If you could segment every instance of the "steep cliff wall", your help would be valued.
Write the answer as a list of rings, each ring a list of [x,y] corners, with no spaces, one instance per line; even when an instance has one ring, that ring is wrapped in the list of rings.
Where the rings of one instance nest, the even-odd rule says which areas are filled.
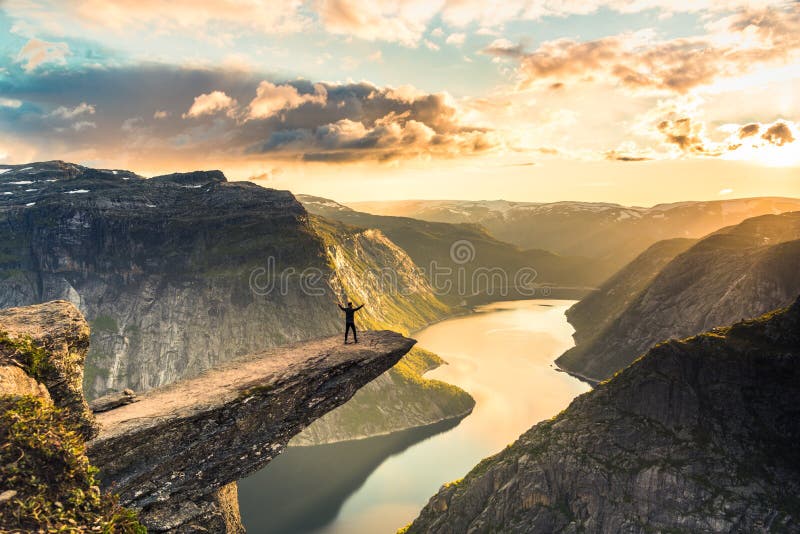
[[[74,303],[92,324],[92,348],[87,361],[86,390],[91,396],[126,387],[141,391],[195,374],[219,362],[260,349],[334,333],[339,327],[332,292],[306,292],[300,282],[300,272],[310,268],[324,280],[331,275],[322,244],[308,225],[306,212],[290,193],[262,188],[250,183],[228,183],[219,171],[199,172],[145,179],[125,171],[101,171],[61,162],[29,165],[34,171],[12,169],[1,176],[4,185],[23,181],[0,205],[0,230],[5,238],[0,247],[0,307],[23,305],[61,298]],[[262,291],[252,291],[251,278],[254,272]]]
[[[685,340],[661,343],[615,377],[575,400],[568,409],[549,421],[538,424],[502,452],[481,462],[462,480],[446,485],[434,496],[405,533],[507,532],[512,533],[594,532],[796,532],[800,527],[800,456],[797,445],[800,434],[800,298],[789,308]]]

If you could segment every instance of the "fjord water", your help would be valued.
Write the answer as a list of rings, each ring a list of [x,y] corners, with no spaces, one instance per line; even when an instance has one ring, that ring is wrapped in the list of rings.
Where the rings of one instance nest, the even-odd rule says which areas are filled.
[[[261,471],[238,483],[241,515],[249,533],[391,533],[410,522],[442,484],[463,477],[478,461],[499,451],[538,421],[550,418],[566,407],[575,396],[589,390],[587,385],[556,369],[552,361],[572,345],[572,329],[563,314],[573,301],[555,300],[531,300],[495,303],[478,308],[476,313],[443,321],[415,334],[420,346],[441,355],[449,363],[425,375],[454,384],[469,392],[477,402],[472,414],[459,422],[450,422],[376,438],[323,446],[290,448]]]

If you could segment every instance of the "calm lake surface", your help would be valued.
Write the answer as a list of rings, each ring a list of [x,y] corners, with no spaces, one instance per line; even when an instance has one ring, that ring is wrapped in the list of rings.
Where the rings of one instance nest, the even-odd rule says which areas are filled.
[[[478,402],[472,414],[459,422],[449,422],[425,428],[359,441],[314,447],[290,448],[265,468],[239,483],[239,496],[242,519],[249,533],[280,533],[369,534],[392,533],[410,522],[442,484],[462,477],[482,459],[501,450],[537,422],[551,417],[565,408],[574,397],[590,388],[585,384],[554,368],[553,360],[572,345],[572,330],[563,313],[574,301],[554,300],[534,300],[496,303],[480,307],[475,314],[444,321],[415,334],[420,346],[436,353],[450,363],[425,375],[457,385],[471,394]]]

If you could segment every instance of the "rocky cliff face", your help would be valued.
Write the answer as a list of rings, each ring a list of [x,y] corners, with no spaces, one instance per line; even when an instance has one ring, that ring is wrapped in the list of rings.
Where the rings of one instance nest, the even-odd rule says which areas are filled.
[[[219,171],[190,173],[145,179],[128,172],[96,170],[61,162],[18,166],[0,176],[1,185],[13,192],[0,200],[0,228],[5,238],[0,247],[0,306],[5,307],[62,299],[75,303],[92,324],[92,347],[86,367],[86,391],[92,395],[126,387],[139,391],[165,384],[200,371],[222,361],[263,348],[334,333],[339,328],[333,292],[312,293],[301,288],[300,273],[309,268],[324,281],[332,274],[320,240],[309,227],[306,212],[290,193],[262,188],[249,183],[228,183]],[[257,274],[260,291],[251,290],[252,273]],[[282,281],[278,274],[291,267]]]
[[[95,434],[97,427],[81,392],[83,362],[89,342],[89,326],[73,305],[62,300],[37,306],[4,310],[0,312],[0,456],[0,532],[56,532],[99,531],[138,534],[145,532],[133,512],[120,507],[114,496],[100,491],[96,473],[85,454],[85,439]]]
[[[603,330],[584,342],[578,337],[578,345],[556,360],[562,368],[593,380],[605,379],[627,365],[656,342],[673,337],[685,337],[748,317],[755,317],[769,310],[791,303],[800,291],[800,272],[796,267],[800,262],[800,212],[756,217],[717,232],[703,239],[665,265],[658,273]],[[614,295],[605,297],[609,308],[615,308]],[[591,307],[599,307],[596,301]],[[602,322],[602,316],[595,321]]]
[[[800,299],[789,308],[688,339],[660,344],[612,379],[576,399],[569,408],[551,420],[536,425],[501,453],[480,463],[463,480],[443,486],[405,533],[516,532],[522,533],[579,532],[794,532],[800,529],[800,456],[796,445],[800,435]]]
[[[82,391],[84,361],[89,345],[89,327],[85,319],[75,307],[64,301],[54,301],[37,306],[0,310],[0,361],[2,365],[0,377],[0,394],[31,394],[52,400],[56,407],[62,409],[68,424],[79,432],[84,439],[91,439],[97,432],[96,424]]]

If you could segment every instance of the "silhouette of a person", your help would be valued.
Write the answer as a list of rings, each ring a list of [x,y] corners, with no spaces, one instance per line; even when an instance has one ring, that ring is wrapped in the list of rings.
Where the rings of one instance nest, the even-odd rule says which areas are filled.
[[[354,319],[355,312],[363,308],[363,304],[357,307],[353,307],[352,302],[348,302],[346,307],[339,305],[340,309],[345,312],[345,334],[344,343],[347,344],[348,342],[348,335],[351,329],[352,330],[354,341],[354,343],[358,343],[356,329]]]

